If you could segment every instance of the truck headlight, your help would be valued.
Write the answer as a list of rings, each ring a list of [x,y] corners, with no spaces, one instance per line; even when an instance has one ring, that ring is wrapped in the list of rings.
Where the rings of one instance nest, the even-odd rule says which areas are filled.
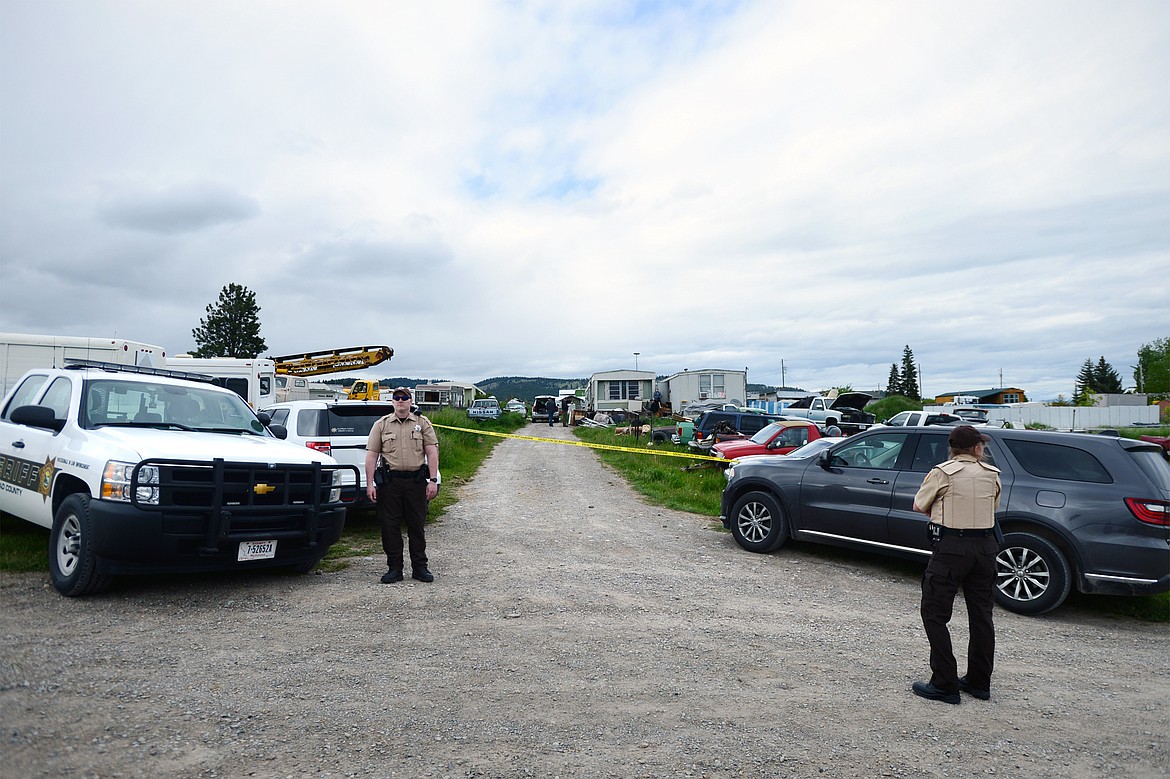
[[[342,482],[342,471],[333,469],[331,482],[332,487],[329,493],[328,502],[333,503],[340,502],[341,498],[341,490],[340,486]]]
[[[101,484],[101,498],[107,500],[131,502],[131,478],[137,463],[108,461],[104,469]],[[139,482],[135,497],[138,502],[153,505],[159,504],[159,472],[157,466],[147,466],[139,469]]]

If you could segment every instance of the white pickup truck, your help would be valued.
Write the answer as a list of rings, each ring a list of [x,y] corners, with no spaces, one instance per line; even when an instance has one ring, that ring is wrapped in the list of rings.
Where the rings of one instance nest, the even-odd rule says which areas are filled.
[[[346,515],[339,493],[343,470],[357,471],[319,452],[277,439],[238,394],[173,370],[82,361],[63,368],[32,369],[24,374],[0,405],[0,510],[50,529],[49,566],[53,586],[66,597],[102,592],[114,575],[275,567],[308,572],[340,537]]]
[[[785,417],[807,419],[816,423],[823,428],[835,425],[847,434],[853,434],[869,428],[875,421],[874,416],[862,410],[872,397],[868,393],[846,392],[835,398],[820,396],[807,396],[781,409],[779,413]]]
[[[493,397],[473,400],[471,405],[468,409],[468,416],[472,419],[499,419],[501,415],[502,411],[497,399]]]

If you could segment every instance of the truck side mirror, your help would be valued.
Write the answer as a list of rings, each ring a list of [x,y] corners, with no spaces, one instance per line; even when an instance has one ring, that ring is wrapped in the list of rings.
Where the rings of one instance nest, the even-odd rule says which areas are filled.
[[[278,424],[267,425],[267,428],[272,435],[277,438],[283,440],[287,439],[288,431],[284,425]]]
[[[53,409],[44,406],[30,405],[16,408],[12,412],[10,418],[12,423],[37,428],[48,429],[59,433],[66,425],[66,420],[57,418]]]

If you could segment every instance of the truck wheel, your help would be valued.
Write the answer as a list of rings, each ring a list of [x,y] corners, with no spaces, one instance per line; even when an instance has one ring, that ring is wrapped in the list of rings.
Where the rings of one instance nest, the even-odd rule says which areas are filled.
[[[1032,533],[1005,533],[1005,540],[996,558],[997,575],[996,586],[996,600],[1005,609],[1025,615],[1039,615],[1054,609],[1064,601],[1069,593],[1072,579],[1068,562],[1059,549],[1049,541]]]
[[[92,521],[90,515],[90,496],[79,493],[68,497],[56,512],[51,533],[48,553],[50,573],[53,585],[63,596],[75,597],[99,593],[105,590],[111,582],[111,576],[97,572],[97,562],[92,547]]]
[[[734,538],[741,547],[748,551],[760,553],[770,552],[784,544],[789,536],[786,517],[777,500],[765,492],[753,491],[744,495],[734,504],[731,515],[731,528]]]

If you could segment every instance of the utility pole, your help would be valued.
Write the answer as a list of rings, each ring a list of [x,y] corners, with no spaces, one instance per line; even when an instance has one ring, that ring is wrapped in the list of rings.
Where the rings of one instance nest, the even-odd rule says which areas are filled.
[[[781,359],[781,370],[782,376],[781,389],[786,388],[785,369],[784,359]]]
[[[635,357],[635,370],[638,370],[638,359],[640,352],[632,352]]]

